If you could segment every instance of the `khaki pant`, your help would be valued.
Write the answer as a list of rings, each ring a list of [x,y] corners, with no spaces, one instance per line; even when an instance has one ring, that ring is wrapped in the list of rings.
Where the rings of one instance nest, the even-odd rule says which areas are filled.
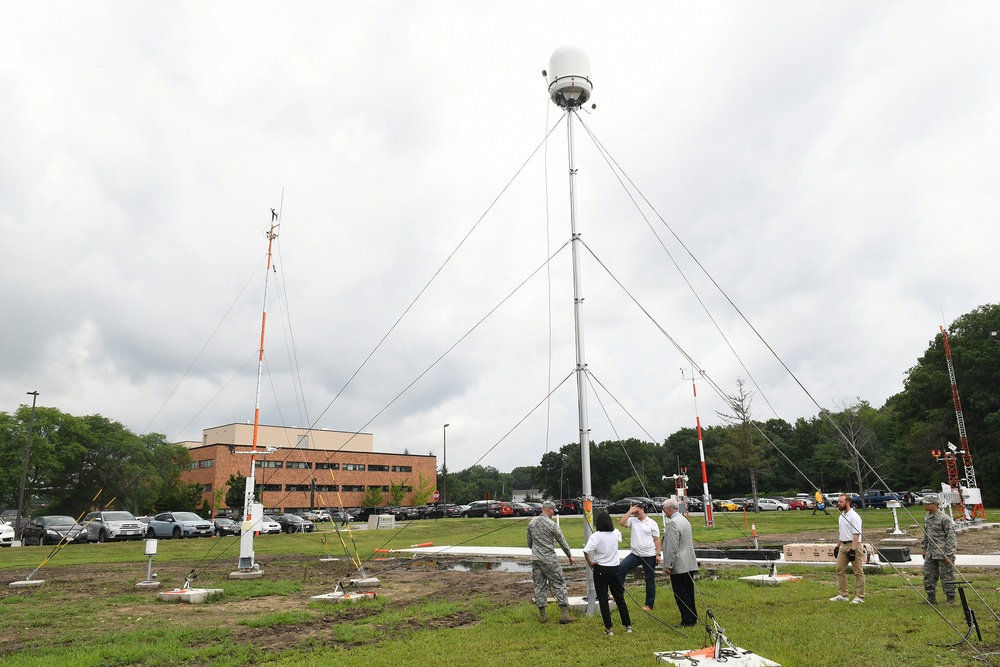
[[[849,597],[848,579],[847,575],[848,555],[851,542],[841,543],[837,559],[836,574],[839,595]],[[865,599],[866,589],[866,580],[863,567],[866,557],[863,543],[859,542],[856,552],[856,556],[852,566],[856,581],[856,598]]]

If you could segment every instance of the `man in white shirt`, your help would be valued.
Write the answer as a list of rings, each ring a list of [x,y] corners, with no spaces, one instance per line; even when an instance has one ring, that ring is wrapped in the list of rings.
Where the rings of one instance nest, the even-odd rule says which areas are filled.
[[[641,503],[635,501],[629,509],[620,519],[620,525],[630,529],[630,546],[631,552],[620,564],[620,576],[623,586],[629,572],[635,568],[641,566],[645,577],[646,587],[644,611],[651,611],[654,605],[656,590],[656,568],[660,561],[661,542],[659,528],[656,521],[647,516]]]
[[[838,587],[838,595],[829,599],[835,602],[845,602],[849,601],[853,604],[860,604],[864,602],[866,591],[866,581],[863,566],[866,556],[862,539],[862,520],[859,514],[853,509],[851,497],[846,494],[841,494],[838,499],[839,521],[839,543],[837,550],[836,576]],[[856,596],[850,601],[847,573],[847,564],[852,561],[856,582]]]

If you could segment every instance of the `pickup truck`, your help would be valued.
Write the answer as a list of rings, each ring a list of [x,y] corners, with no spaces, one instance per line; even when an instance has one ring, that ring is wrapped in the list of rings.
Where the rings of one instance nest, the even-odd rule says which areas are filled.
[[[863,501],[863,506],[873,508],[885,508],[888,501],[895,500],[902,502],[903,498],[902,494],[894,493],[889,493],[880,489],[870,489],[864,492]]]

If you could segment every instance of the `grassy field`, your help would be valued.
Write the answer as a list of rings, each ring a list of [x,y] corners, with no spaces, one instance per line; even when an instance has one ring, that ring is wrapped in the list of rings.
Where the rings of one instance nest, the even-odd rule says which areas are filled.
[[[222,599],[202,606],[169,605],[131,587],[147,572],[141,543],[71,546],[60,551],[34,577],[48,582],[35,590],[0,588],[0,666],[29,667],[55,665],[384,665],[596,665],[653,664],[653,652],[697,648],[705,644],[704,628],[672,628],[679,620],[669,589],[661,585],[653,614],[641,613],[642,585],[629,587],[635,634],[604,637],[599,616],[565,626],[539,623],[521,575],[416,569],[417,561],[374,561],[374,549],[394,549],[417,543],[524,546],[524,520],[460,519],[406,523],[395,531],[356,531],[344,541],[366,561],[366,567],[384,581],[378,599],[347,605],[311,602],[307,596],[329,591],[348,568],[333,574],[317,561],[326,554],[345,556],[338,535],[289,535],[264,536],[254,541],[258,560],[265,564],[265,578],[243,582],[227,579],[238,558],[238,539],[160,541],[154,566],[165,588],[178,586],[193,568],[200,573],[195,585],[225,589]],[[967,628],[960,608],[922,606],[920,572],[873,574],[868,577],[868,603],[855,606],[827,601],[836,593],[832,567],[784,567],[782,573],[802,575],[802,581],[771,588],[755,588],[738,577],[762,572],[756,567],[719,568],[719,579],[699,581],[696,591],[700,615],[710,607],[734,643],[785,665],[862,665],[922,667],[1000,663],[998,624],[990,609],[1000,609],[996,572],[965,572],[969,596],[981,622],[984,642],[971,647],[944,648],[959,641]],[[762,544],[769,543],[768,535],[836,533],[836,517],[798,513],[770,513],[753,519]],[[50,551],[33,547],[0,551],[0,583],[23,579]],[[694,517],[695,539],[704,545],[747,539],[749,531],[742,515],[718,515],[716,529],[705,529]],[[867,530],[892,528],[891,512],[865,512]],[[562,527],[572,545],[583,544],[580,518],[566,518]],[[575,567],[567,575],[579,582],[583,571]]]

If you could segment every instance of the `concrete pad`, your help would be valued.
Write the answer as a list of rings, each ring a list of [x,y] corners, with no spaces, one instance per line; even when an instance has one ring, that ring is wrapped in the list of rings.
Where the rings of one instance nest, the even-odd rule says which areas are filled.
[[[42,586],[45,582],[45,580],[24,580],[20,581],[11,582],[9,585],[10,588],[21,588],[38,587]]]
[[[154,589],[159,587],[160,583],[156,581],[142,581],[136,583],[134,587],[138,589]]]
[[[230,573],[229,578],[232,579],[255,579],[263,577],[263,570],[254,570],[246,571],[238,570]]]
[[[803,579],[799,576],[784,574],[773,575],[765,574],[742,577],[740,577],[741,580],[759,586],[777,586],[782,583],[800,581]]]
[[[334,602],[356,602],[360,600],[377,598],[377,594],[373,592],[368,592],[346,593],[340,591],[336,591],[331,593],[310,597],[311,600]]]
[[[171,591],[164,591],[157,594],[157,599],[162,601],[171,602],[177,602],[193,604],[202,604],[211,598],[221,597],[224,593],[223,589],[175,589]]]
[[[333,557],[329,557],[327,558],[319,558],[320,562],[338,562],[342,560],[341,558]]]
[[[586,612],[588,607],[588,601],[581,596],[575,597],[571,596],[567,598],[569,608],[574,611],[581,612]],[[613,598],[609,598],[609,608],[613,611],[617,609],[616,603]],[[599,609],[598,604],[595,599],[594,608],[595,610]],[[551,602],[555,602],[554,598]]]

